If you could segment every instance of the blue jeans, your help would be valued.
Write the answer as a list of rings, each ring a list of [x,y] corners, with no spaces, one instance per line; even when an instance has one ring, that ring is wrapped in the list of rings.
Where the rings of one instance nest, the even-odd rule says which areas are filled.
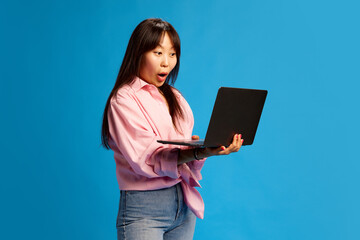
[[[172,187],[163,189],[147,191],[121,191],[118,215],[116,223],[118,240],[122,239],[131,240],[164,240],[169,239],[174,240],[178,239],[185,240],[193,239],[194,229],[195,229],[196,217],[189,208],[188,208],[183,199],[183,194],[180,183]]]

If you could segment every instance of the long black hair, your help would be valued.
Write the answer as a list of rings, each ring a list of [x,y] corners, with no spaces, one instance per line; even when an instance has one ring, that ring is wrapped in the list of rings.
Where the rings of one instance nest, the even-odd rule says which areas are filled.
[[[157,47],[164,34],[168,33],[176,53],[177,58],[177,62],[175,66],[168,76],[164,84],[159,88],[166,99],[169,107],[169,111],[172,118],[173,123],[176,129],[176,119],[183,116],[183,112],[177,99],[173,92],[171,85],[175,83],[178,73],[180,65],[180,39],[174,27],[169,23],[160,19],[155,18],[151,19],[147,19],[143,21],[136,27],[131,36],[114,86],[107,100],[103,115],[103,119],[101,137],[102,146],[110,150],[109,141],[110,135],[107,115],[110,102],[112,97],[117,93],[118,89],[127,84],[130,84],[136,76],[140,76],[140,72],[141,61],[144,54],[145,53]]]

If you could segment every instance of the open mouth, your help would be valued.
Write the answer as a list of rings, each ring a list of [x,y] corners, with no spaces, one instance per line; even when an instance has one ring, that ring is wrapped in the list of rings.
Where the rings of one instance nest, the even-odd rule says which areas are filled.
[[[166,80],[168,73],[164,72],[160,73],[158,75],[158,80],[162,82],[164,82]]]
[[[161,77],[166,77],[168,75],[165,73],[164,73],[157,74]]]

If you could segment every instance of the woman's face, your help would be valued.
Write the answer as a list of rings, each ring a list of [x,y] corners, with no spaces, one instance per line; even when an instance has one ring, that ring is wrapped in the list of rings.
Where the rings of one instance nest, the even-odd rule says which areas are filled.
[[[163,85],[168,75],[172,70],[175,66],[177,62],[177,58],[175,48],[174,50],[173,45],[168,33],[165,33],[158,46],[154,49],[145,53],[143,56],[142,62],[140,68],[140,78],[148,83],[159,87]]]

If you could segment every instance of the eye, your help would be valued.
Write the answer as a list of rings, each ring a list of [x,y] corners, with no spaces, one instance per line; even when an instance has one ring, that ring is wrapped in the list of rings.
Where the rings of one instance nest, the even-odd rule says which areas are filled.
[[[176,53],[170,53],[171,58],[172,57],[175,57],[176,55]]]
[[[157,57],[158,56],[162,55],[162,52],[158,51],[154,51],[154,53]]]

